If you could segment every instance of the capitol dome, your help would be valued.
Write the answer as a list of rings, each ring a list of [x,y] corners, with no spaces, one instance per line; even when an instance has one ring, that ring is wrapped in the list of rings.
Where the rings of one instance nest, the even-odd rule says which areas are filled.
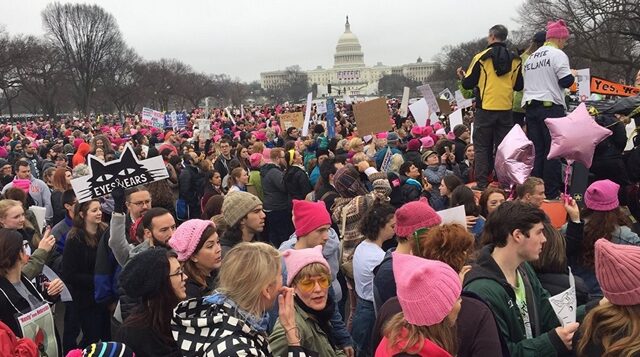
[[[352,68],[365,67],[364,60],[364,55],[361,49],[361,46],[356,35],[351,32],[348,16],[347,15],[345,26],[345,31],[339,38],[334,57],[334,68]]]

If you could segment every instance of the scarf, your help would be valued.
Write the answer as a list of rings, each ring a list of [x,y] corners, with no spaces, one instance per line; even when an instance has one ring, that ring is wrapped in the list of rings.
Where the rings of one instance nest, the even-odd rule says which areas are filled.
[[[313,309],[309,307],[296,295],[294,298],[295,304],[308,314],[313,317],[323,332],[327,335],[329,342],[334,349],[336,349],[336,345],[332,333],[333,328],[330,321],[334,313],[335,308],[335,304],[333,300],[328,296],[326,305],[324,309],[319,311]]]
[[[253,329],[261,333],[267,333],[267,328],[269,321],[269,317],[268,312],[259,317],[242,309],[233,301],[227,296],[215,290],[212,295],[205,297],[203,301],[210,304],[215,305],[221,305],[226,304],[232,307],[242,320]]]

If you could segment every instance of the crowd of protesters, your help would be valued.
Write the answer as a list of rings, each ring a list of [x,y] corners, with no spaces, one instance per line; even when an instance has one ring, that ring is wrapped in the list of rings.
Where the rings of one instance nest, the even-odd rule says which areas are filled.
[[[446,115],[422,127],[399,114],[399,101],[389,101],[390,119],[388,133],[358,133],[351,104],[337,102],[334,135],[330,137],[324,116],[314,112],[308,135],[279,121],[280,114],[301,109],[289,105],[243,107],[243,113],[230,114],[224,109],[193,110],[184,128],[162,130],[144,123],[139,116],[44,119],[0,125],[0,322],[2,347],[36,357],[43,346],[25,337],[16,317],[47,304],[53,307],[58,355],[143,356],[562,356],[637,356],[640,349],[640,239],[635,228],[638,178],[604,169],[592,173],[581,203],[561,193],[561,161],[546,160],[550,143],[543,119],[565,115],[564,91],[574,80],[562,50],[570,34],[562,21],[549,23],[546,33],[537,33],[522,57],[506,49],[507,29],[500,25],[490,28],[487,49],[474,58],[467,71],[458,70],[461,89],[472,90],[476,106],[465,110],[465,123],[450,127]],[[129,144],[139,160],[161,156],[169,178],[130,188],[115,187],[109,195],[81,201],[72,187],[72,180],[91,173],[89,154],[106,163],[119,159]],[[515,189],[493,181],[502,174],[493,167],[495,149],[513,125],[525,126],[536,148],[532,175]],[[577,322],[561,323],[548,298],[570,288],[570,267],[575,279]],[[597,147],[593,163],[624,156],[615,134]],[[555,227],[543,206],[547,198],[561,200],[565,225]],[[443,223],[438,211],[463,205],[467,224]],[[533,78],[527,60],[550,56],[550,72]],[[606,125],[615,132],[625,119],[611,115]],[[210,119],[209,131],[196,126],[196,119]],[[72,298],[60,298],[66,290]]]

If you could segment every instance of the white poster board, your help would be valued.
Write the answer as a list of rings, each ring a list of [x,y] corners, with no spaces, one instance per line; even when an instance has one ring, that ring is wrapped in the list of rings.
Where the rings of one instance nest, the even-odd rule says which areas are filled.
[[[305,111],[305,116],[302,130],[302,134],[303,136],[307,136],[309,132],[309,127],[311,114],[312,96],[312,92],[309,92],[307,96],[306,106]]]
[[[463,120],[462,109],[461,110],[460,108],[450,114],[449,117],[450,130],[452,130],[458,125],[463,124]]]
[[[440,216],[442,220],[442,224],[459,224],[466,228],[466,214],[464,206],[458,206],[444,210],[435,212]]]
[[[402,101],[401,99],[401,104],[398,114],[402,117],[406,117],[408,114],[408,105],[410,93],[410,88],[408,87],[404,87],[403,92]]]
[[[409,104],[409,109],[413,115],[414,119],[416,120],[416,124],[421,127],[426,125],[426,123],[429,113],[429,108],[424,98],[417,101],[410,105]]]
[[[577,88],[577,93],[580,101],[585,101],[589,99],[591,95],[591,85],[590,68],[580,69],[576,71],[577,76],[576,80]]]
[[[416,88],[421,92],[421,93],[426,101],[427,104],[430,110],[435,113],[440,111],[439,105],[435,96],[429,84],[425,84]]]
[[[318,102],[316,106],[316,113],[319,114],[323,114],[327,112],[326,100],[322,100]]]
[[[51,357],[58,357],[58,351],[53,316],[49,306],[47,303],[31,311],[17,317],[23,336],[31,340],[35,343],[39,350],[44,351],[45,352],[39,355],[45,355]]]
[[[565,326],[570,323],[576,322],[577,300],[575,286],[575,279],[569,266],[569,280],[570,288],[549,298],[549,302],[562,325]]]

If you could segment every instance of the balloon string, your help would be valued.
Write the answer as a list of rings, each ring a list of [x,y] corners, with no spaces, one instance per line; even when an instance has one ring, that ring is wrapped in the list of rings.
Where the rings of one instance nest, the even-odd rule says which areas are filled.
[[[571,172],[571,169],[572,161],[568,161],[566,167],[565,172],[564,183],[565,185],[564,190],[564,194],[566,198],[568,195],[569,176]]]

